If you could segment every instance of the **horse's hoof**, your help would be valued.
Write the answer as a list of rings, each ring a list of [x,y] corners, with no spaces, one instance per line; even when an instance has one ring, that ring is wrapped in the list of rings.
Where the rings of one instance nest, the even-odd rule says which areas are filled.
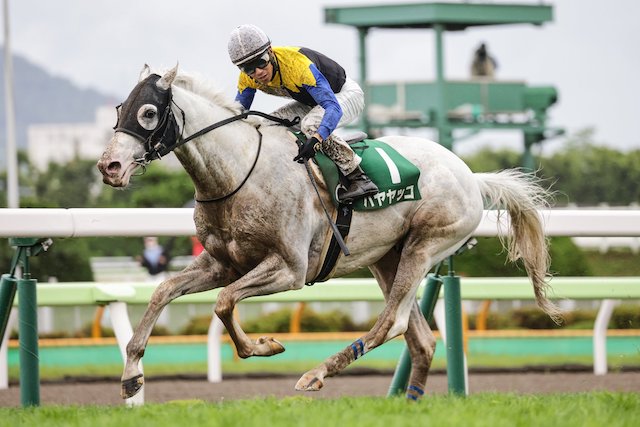
[[[277,340],[271,337],[261,337],[256,340],[256,347],[253,354],[255,356],[270,356],[284,352],[285,350],[284,346]]]
[[[324,385],[322,380],[316,376],[308,374],[304,374],[296,384],[295,390],[300,391],[317,391],[321,389]]]
[[[124,399],[130,398],[139,392],[143,385],[144,381],[143,374],[138,375],[133,377],[122,381],[121,397]]]

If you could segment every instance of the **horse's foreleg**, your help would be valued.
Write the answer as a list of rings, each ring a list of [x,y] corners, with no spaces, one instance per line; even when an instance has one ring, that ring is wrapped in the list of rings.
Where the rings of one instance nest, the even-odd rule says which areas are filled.
[[[219,293],[215,310],[216,314],[224,324],[235,345],[239,357],[244,358],[252,356],[269,356],[283,352],[284,348],[281,343],[271,337],[261,337],[253,342],[242,329],[239,323],[234,319],[233,314],[234,307],[242,300],[252,296],[272,294],[301,287],[302,283],[297,284],[296,276],[279,256],[275,255],[267,258],[251,271],[236,281],[228,285]]]
[[[210,264],[202,265],[205,269],[195,267],[195,265],[206,264],[199,259],[182,272],[162,282],[155,290],[152,295],[149,303],[126,348],[126,354],[127,358],[121,381],[122,386],[121,395],[125,399],[133,396],[139,391],[144,382],[139,363],[142,358],[153,327],[165,306],[177,297],[187,294],[201,292],[221,286],[225,283],[221,276]]]

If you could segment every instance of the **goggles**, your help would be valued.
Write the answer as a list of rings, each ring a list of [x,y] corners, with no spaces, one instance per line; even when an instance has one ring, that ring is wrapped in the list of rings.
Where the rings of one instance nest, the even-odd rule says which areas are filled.
[[[270,56],[268,50],[259,57],[241,65],[239,65],[240,70],[249,76],[255,73],[256,69],[264,69],[269,64]]]

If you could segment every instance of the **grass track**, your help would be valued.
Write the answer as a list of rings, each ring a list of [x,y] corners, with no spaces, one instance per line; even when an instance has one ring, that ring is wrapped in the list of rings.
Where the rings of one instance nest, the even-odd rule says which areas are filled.
[[[35,408],[0,408],[0,426],[115,426],[122,427],[148,425],[159,427],[182,425],[187,426],[316,426],[320,427],[345,425],[380,426],[388,427],[426,425],[439,426],[548,426],[559,425],[566,427],[636,426],[640,409],[640,394],[598,392],[594,393],[543,395],[477,394],[465,398],[439,395],[428,396],[417,404],[408,402],[403,398],[366,398],[316,399],[305,397],[278,399],[237,400],[220,403],[207,403],[195,400],[177,401],[165,404],[152,404],[134,408],[89,406],[83,407],[46,406]]]

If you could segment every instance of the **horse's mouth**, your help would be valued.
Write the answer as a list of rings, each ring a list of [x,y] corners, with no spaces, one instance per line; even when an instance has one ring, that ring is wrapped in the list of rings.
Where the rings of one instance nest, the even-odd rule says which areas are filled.
[[[124,188],[129,185],[131,176],[133,176],[134,172],[139,165],[133,162],[129,163],[124,169],[119,162],[112,162],[107,166],[106,170],[101,169],[103,177],[103,183],[104,183],[113,187],[119,187]]]

